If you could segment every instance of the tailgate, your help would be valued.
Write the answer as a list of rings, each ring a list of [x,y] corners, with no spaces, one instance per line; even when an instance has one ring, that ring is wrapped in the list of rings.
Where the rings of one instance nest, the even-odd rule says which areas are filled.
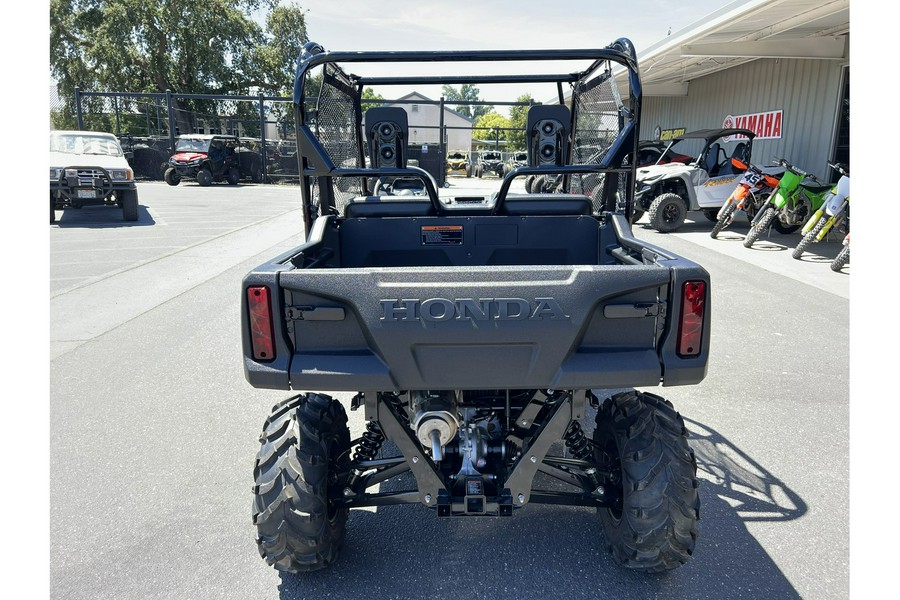
[[[665,331],[672,271],[658,264],[641,265],[465,267],[425,267],[291,270],[278,273],[286,331],[292,350],[289,368],[290,388],[335,391],[432,389],[536,388],[575,389],[658,385],[664,375],[658,348]]]

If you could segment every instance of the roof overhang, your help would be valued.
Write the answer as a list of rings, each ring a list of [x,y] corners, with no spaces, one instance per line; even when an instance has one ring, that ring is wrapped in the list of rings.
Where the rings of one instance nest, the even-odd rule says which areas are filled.
[[[763,58],[834,60],[847,60],[849,55],[848,43],[849,27],[849,0],[740,0],[727,5],[688,27],[667,37],[638,54],[644,96],[682,96],[687,94],[690,81],[730,68]],[[624,84],[624,73],[618,73],[617,80]]]

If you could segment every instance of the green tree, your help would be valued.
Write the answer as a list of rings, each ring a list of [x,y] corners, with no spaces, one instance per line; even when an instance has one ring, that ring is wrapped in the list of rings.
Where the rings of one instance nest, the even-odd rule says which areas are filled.
[[[251,61],[247,66],[253,74],[253,69],[264,77],[244,83],[263,89],[291,96],[293,89],[293,79],[296,71],[297,61],[304,44],[309,41],[305,21],[305,11],[298,6],[277,6],[267,15],[265,33],[266,41],[256,48],[257,63]]]
[[[447,102],[470,101],[481,101],[479,96],[480,92],[478,88],[471,84],[462,84],[459,90],[449,85],[442,86],[442,94]],[[472,105],[464,104],[456,106],[455,110],[460,113],[468,117],[476,119],[493,111],[493,106],[485,105]]]
[[[364,87],[361,98],[364,100],[374,100],[383,101],[384,97],[380,94],[375,93],[373,89],[368,87]],[[383,102],[367,102],[362,105],[363,110],[370,108],[381,106],[383,105]]]
[[[507,131],[510,126],[510,120],[496,112],[490,112],[478,118],[473,126],[473,137],[480,140],[491,141],[507,140]]]
[[[510,107],[510,117],[509,119],[511,130],[507,132],[507,138],[511,149],[518,150],[524,150],[526,146],[525,130],[527,122],[527,115],[530,104],[535,103],[530,93],[526,93],[518,97],[516,102],[523,103],[529,103],[529,105],[514,105]]]
[[[58,92],[74,114],[74,91],[76,87],[90,91],[179,92],[197,94],[249,94],[252,88],[265,92],[282,94],[291,89],[296,58],[307,39],[304,10],[297,6],[279,6],[276,0],[79,0],[50,0],[50,24],[51,72],[58,82]],[[191,110],[215,110],[207,103],[180,100],[175,108],[181,131],[192,130]],[[265,29],[248,16],[259,10],[266,11]]]

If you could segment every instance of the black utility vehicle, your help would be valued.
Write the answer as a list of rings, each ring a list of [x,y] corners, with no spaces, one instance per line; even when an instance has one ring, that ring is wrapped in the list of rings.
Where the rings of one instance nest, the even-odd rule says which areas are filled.
[[[596,540],[626,567],[647,571],[673,569],[690,559],[698,535],[699,501],[695,459],[682,418],[665,398],[629,387],[693,385],[705,378],[710,341],[709,276],[699,265],[633,237],[630,227],[642,91],[635,52],[629,40],[620,39],[604,49],[447,52],[329,52],[310,42],[301,54],[293,93],[301,172],[300,191],[308,241],[253,269],[243,280],[242,327],[245,377],[255,387],[300,392],[274,406],[264,425],[254,470],[253,515],[261,557],[280,571],[312,571],[333,563],[343,542],[350,509],[419,503],[441,518],[483,516],[509,518],[533,503],[596,507],[606,541]],[[526,119],[527,163],[506,173],[496,194],[440,197],[432,176],[407,162],[408,123],[402,107],[368,108],[363,125],[360,92],[368,85],[455,84],[460,76],[438,74],[465,61],[487,62],[495,73],[477,76],[479,89],[513,81],[547,83],[549,96],[567,86],[575,111],[562,104],[532,106]],[[515,177],[558,175],[563,193],[513,194],[508,190]],[[571,139],[598,146],[612,125],[620,129],[606,152],[591,164],[572,164]],[[426,195],[376,195],[373,187],[383,176],[420,178]],[[308,390],[355,392],[348,408],[363,411],[368,426],[357,439],[351,439],[344,405],[327,394]],[[426,62],[432,75],[384,76],[385,64],[400,66]],[[580,191],[585,175],[604,176],[595,200]],[[500,71],[513,62],[533,61],[529,76]],[[628,77],[621,95],[612,75],[618,68]],[[567,63],[557,74],[545,74],[550,59]],[[387,439],[400,454],[388,455]]]
[[[505,164],[505,172],[509,172],[515,168],[522,166],[527,166],[527,152],[513,152],[508,158]]]
[[[207,186],[214,182],[226,181],[231,185],[236,185],[242,178],[237,152],[238,138],[234,136],[206,134],[181,135],[176,142],[175,153],[169,159],[169,168],[165,171],[164,179],[169,185],[176,186],[184,179],[195,179],[200,186]]]
[[[481,177],[486,174],[491,173],[499,177],[503,177],[506,171],[501,152],[497,151],[482,151],[479,157],[480,171],[477,176]]]

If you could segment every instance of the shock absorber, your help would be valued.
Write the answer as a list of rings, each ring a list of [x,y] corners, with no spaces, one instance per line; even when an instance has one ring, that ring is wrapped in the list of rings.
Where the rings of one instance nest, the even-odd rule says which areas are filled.
[[[366,461],[373,460],[380,449],[385,437],[376,421],[367,421],[366,430],[362,435],[353,457],[354,462]]]
[[[569,428],[564,436],[565,445],[573,457],[579,460],[587,461],[591,459],[592,450],[583,429],[578,421],[573,421]],[[590,466],[584,470],[585,484],[588,492],[596,492],[601,489],[601,483],[599,474],[594,466]]]
[[[591,450],[583,429],[578,421],[573,421],[569,428],[564,436],[566,447],[574,458],[581,460],[586,460],[590,458],[591,454]]]
[[[359,443],[356,448],[353,457],[353,462],[358,464],[360,462],[373,460],[377,455],[385,439],[384,435],[376,421],[368,421],[366,425],[366,431],[363,432]],[[351,495],[355,492],[356,485],[365,470],[366,469],[354,468],[351,472],[348,478],[345,490],[345,495]]]

